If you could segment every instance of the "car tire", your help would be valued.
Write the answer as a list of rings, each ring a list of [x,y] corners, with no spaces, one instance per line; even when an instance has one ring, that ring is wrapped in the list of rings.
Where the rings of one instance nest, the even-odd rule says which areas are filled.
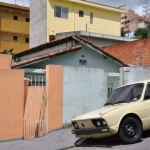
[[[124,142],[128,144],[132,144],[138,142],[140,139],[142,135],[142,126],[140,122],[140,121],[135,118],[131,117],[129,117],[125,119],[122,123],[120,127],[119,132],[118,134],[120,139]]]

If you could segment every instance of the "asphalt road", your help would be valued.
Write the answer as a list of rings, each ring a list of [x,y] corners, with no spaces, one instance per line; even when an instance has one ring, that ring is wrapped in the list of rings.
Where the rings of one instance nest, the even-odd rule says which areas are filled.
[[[143,133],[142,140],[141,138],[140,142],[133,144],[127,145],[122,142],[117,138],[115,137],[103,140],[86,140],[83,142],[82,143],[79,147],[76,147],[68,149],[69,150],[150,150],[150,131],[146,131],[148,132]]]

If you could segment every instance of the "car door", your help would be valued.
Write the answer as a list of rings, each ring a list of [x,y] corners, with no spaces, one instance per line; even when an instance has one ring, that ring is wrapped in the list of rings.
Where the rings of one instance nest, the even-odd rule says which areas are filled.
[[[150,83],[148,83],[146,87],[144,98],[144,101],[143,101],[146,107],[146,111],[149,124],[149,128],[150,126]]]

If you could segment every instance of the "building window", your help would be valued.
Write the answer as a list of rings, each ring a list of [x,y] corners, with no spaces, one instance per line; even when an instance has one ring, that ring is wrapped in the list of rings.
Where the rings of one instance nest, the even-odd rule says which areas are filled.
[[[30,22],[30,19],[28,18],[26,18],[26,22]]]
[[[127,19],[127,16],[125,16],[125,19]]]
[[[84,17],[84,11],[79,10],[79,17]]]
[[[68,19],[68,12],[69,14],[68,8],[64,7],[56,6],[54,8],[54,16],[60,18]]]
[[[14,20],[18,20],[18,16],[14,16],[13,18]]]
[[[17,36],[13,36],[13,41],[18,41],[18,37]]]
[[[90,24],[93,24],[93,13],[90,13]]]
[[[29,43],[29,38],[25,38],[25,43]]]

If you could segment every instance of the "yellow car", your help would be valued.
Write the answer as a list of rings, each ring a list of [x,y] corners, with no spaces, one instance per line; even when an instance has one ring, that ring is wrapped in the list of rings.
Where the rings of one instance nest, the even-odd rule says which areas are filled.
[[[150,80],[146,80],[148,81],[143,81],[125,85],[116,89],[102,108],[86,114],[84,114],[80,116],[73,119],[72,120],[72,124],[74,127],[73,131],[72,129],[72,134],[75,134],[77,138],[101,138],[108,137],[114,135],[118,135],[120,139],[126,143],[130,143],[129,144],[137,142],[140,140],[143,131],[150,129]]]

